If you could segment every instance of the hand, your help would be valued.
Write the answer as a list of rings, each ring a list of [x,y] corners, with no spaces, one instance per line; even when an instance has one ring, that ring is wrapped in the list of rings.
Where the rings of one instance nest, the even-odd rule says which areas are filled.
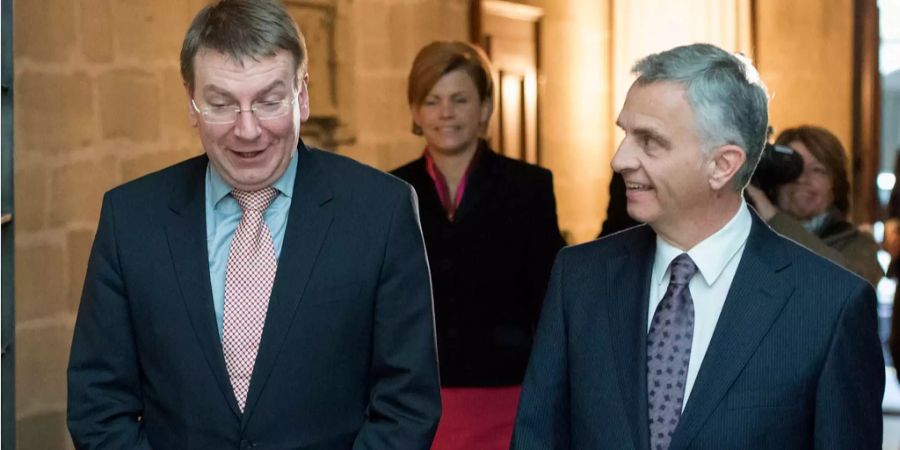
[[[762,219],[768,222],[778,211],[777,207],[772,203],[762,190],[752,185],[747,185],[745,189],[747,193],[754,205],[756,210]]]

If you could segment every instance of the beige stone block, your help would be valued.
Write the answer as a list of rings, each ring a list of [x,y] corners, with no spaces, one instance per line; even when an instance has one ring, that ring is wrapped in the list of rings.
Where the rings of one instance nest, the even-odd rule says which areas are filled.
[[[33,165],[25,168],[16,167],[15,176],[15,226],[18,233],[26,233],[41,230],[47,225],[48,207],[47,194],[49,182],[47,169],[41,165]]]
[[[62,245],[54,244],[44,244],[32,246],[17,246],[15,254],[16,278],[15,285],[16,317],[19,322],[42,318],[56,314],[67,309],[65,298],[66,293],[64,280],[65,274],[65,253]]]
[[[391,58],[391,65],[396,68],[408,70],[418,50],[424,45],[433,40],[432,35],[439,32],[435,29],[432,17],[438,13],[437,9],[432,5],[422,5],[416,6],[405,3],[391,5],[387,27],[388,43],[394,43],[385,50]]]
[[[88,260],[95,233],[94,231],[72,231],[67,234],[67,291],[66,298],[68,310],[73,313],[77,312],[78,305],[79,305],[85,277]]]
[[[16,137],[18,151],[41,151],[50,154],[62,153],[91,143],[96,134],[96,121],[93,106],[93,95],[89,77],[84,74],[57,74],[26,71],[18,74],[15,85],[16,93],[15,115]]]
[[[105,191],[117,184],[119,180],[116,161],[109,159],[75,162],[56,169],[52,175],[50,191],[50,223],[53,227],[79,222],[93,225],[97,223],[102,202],[102,197]]]
[[[73,330],[71,325],[63,324],[53,324],[31,327],[23,327],[20,319],[16,335],[16,406],[18,411],[47,410],[66,404],[66,373]],[[43,448],[60,448],[56,446]]]
[[[378,164],[378,155],[373,150],[373,145],[357,144],[352,146],[347,146],[341,149],[339,153],[367,165],[374,166]]]
[[[44,1],[16,1],[14,11],[14,43],[16,59],[30,60],[44,62],[59,62],[68,60],[74,42],[75,26],[75,8],[78,3],[70,0],[48,0]]]
[[[468,40],[468,8],[453,4],[458,2],[430,2],[414,4],[404,2],[391,5],[387,29],[394,66],[407,71],[418,51],[425,45],[435,40]]]
[[[387,146],[379,157],[381,157],[377,167],[382,170],[389,171],[397,168],[421,156],[426,142],[422,139],[396,139]]]
[[[395,47],[391,45],[390,33],[386,33],[386,26],[391,16],[391,8],[386,7],[383,2],[363,1],[356,4],[353,9],[354,33],[358,36],[355,41],[358,58],[357,63],[362,70],[371,71],[383,70],[392,66],[395,59],[393,55]]]
[[[132,158],[126,159],[121,162],[123,180],[126,181],[132,180],[155,171],[162,169],[185,159],[189,156],[183,151],[166,151],[157,153],[142,155]]]
[[[408,106],[406,102],[406,76],[377,75],[368,75],[358,79],[357,84],[358,94],[360,98],[359,113],[357,117],[357,128],[360,135],[379,136],[386,136],[402,135],[408,131],[411,126],[411,120]]]
[[[114,58],[112,19],[112,11],[109,0],[81,0],[80,30],[82,50],[88,61],[95,62],[111,62]]]
[[[162,70],[161,115],[163,135],[168,137],[177,142],[184,142],[193,140],[196,135],[189,119],[190,108],[189,99],[178,68]]]
[[[196,11],[190,3],[178,1],[140,0],[112,1],[113,32],[117,47],[117,57],[142,61],[178,61],[183,38],[193,16]]]
[[[126,138],[141,142],[157,140],[160,135],[160,89],[157,77],[150,73],[138,70],[125,69],[123,70],[113,70],[100,76],[98,80],[100,101],[102,130],[104,138]]]
[[[18,450],[41,450],[71,448],[71,443],[66,426],[66,412],[62,410],[49,412],[18,418],[16,422],[16,446]]]

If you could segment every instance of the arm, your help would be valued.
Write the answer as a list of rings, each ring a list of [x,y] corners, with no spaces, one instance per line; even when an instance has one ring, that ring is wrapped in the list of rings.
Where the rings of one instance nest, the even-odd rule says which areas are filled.
[[[761,218],[772,228],[779,233],[810,249],[815,253],[832,261],[864,278],[875,287],[884,274],[877,260],[878,245],[870,237],[863,235],[858,235],[842,248],[834,248],[813,233],[805,229],[801,223],[778,209],[761,190],[752,185],[748,185],[745,190]]]
[[[150,449],[139,418],[144,410],[141,398],[139,362],[131,324],[126,285],[122,279],[115,233],[115,221],[112,203],[108,194],[104,200],[99,224],[88,265],[87,273],[73,339],[68,370],[68,424],[74,444],[78,449],[110,448]]]
[[[874,240],[867,236],[858,234],[843,247],[839,249],[830,246],[819,237],[805,229],[801,223],[782,212],[777,212],[766,222],[777,232],[797,242],[811,250],[815,253],[830,260],[864,278],[875,287],[884,274],[879,265],[876,258],[878,248]]]
[[[877,331],[876,300],[874,290],[867,284],[861,283],[847,302],[836,323],[830,346],[817,385],[814,427],[816,449],[880,449],[882,438],[882,415],[881,404],[885,382],[884,363]]]
[[[570,420],[569,390],[567,356],[567,336],[562,289],[563,257],[559,255],[554,265],[550,283],[539,323],[534,346],[522,389],[512,440],[511,448],[515,450],[547,449],[564,450],[569,448]]]
[[[440,417],[440,388],[438,376],[431,287],[423,239],[418,220],[415,194],[410,187],[408,195],[396,202],[389,227],[386,248],[375,301],[370,401],[367,418],[354,443],[353,449],[429,449]]]
[[[891,315],[891,319],[890,332],[888,340],[889,348],[892,361],[895,368],[900,367],[900,289],[896,289],[893,300],[893,311],[898,312]]]
[[[533,203],[534,207],[528,232],[527,253],[527,281],[529,289],[528,319],[533,332],[537,318],[540,314],[542,301],[546,293],[550,274],[556,254],[566,244],[561,235],[558,224],[555,198],[552,181],[552,176],[548,173],[546,177],[541,177]]]
[[[862,231],[857,231],[854,236],[842,244],[838,249],[847,262],[846,268],[866,279],[872,286],[877,286],[878,283],[885,274],[880,265],[877,258],[879,247],[870,234]]]

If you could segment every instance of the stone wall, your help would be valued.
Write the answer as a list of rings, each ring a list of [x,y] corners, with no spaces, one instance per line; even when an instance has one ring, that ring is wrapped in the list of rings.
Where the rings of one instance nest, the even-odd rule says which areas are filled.
[[[184,30],[202,1],[112,0],[15,1],[15,94],[16,358],[16,407],[18,447],[22,449],[55,449],[70,446],[65,426],[65,374],[73,323],[103,192],[115,185],[199,152],[187,118],[177,59]]]

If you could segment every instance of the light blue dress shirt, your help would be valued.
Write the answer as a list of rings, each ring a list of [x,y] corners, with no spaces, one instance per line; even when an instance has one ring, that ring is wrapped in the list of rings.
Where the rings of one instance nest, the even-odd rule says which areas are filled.
[[[208,165],[205,180],[205,206],[209,272],[217,326],[220,338],[222,334],[224,307],[224,295],[227,264],[232,237],[240,221],[242,213],[239,203],[230,195],[232,187],[225,182],[212,165]],[[279,192],[264,213],[264,218],[272,237],[276,258],[280,258],[292,197],[298,161],[296,150],[287,169],[272,186]]]

